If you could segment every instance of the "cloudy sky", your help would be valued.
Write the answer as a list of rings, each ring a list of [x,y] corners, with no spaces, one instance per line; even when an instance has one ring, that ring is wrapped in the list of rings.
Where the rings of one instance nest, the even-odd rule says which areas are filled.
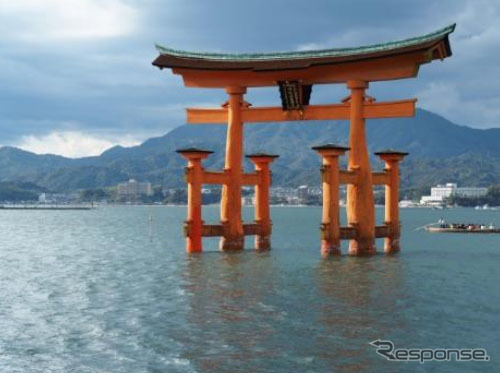
[[[154,43],[181,49],[203,51],[279,51],[354,46],[410,37],[433,31],[455,22],[458,28],[451,37],[453,56],[445,61],[422,66],[418,79],[371,84],[370,93],[380,100],[418,97],[420,107],[434,111],[459,124],[479,128],[500,127],[500,0],[364,0],[309,0],[254,0],[245,2],[229,0],[0,0],[0,144],[17,146],[39,153],[53,153],[73,157],[98,154],[114,144],[134,145],[150,137],[164,134],[184,122],[184,106],[218,105],[225,100],[223,91],[185,89],[180,78],[152,66],[151,62],[157,55]],[[312,103],[338,102],[347,93],[343,86],[314,87]],[[255,104],[279,104],[278,89],[258,89],[249,92],[247,100]]]

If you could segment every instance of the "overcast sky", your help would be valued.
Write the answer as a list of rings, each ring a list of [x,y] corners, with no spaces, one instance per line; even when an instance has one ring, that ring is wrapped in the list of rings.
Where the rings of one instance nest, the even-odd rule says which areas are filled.
[[[0,0],[0,144],[17,146],[39,153],[55,153],[73,157],[98,154],[114,144],[133,145],[153,136],[161,135],[184,123],[184,106],[217,106],[225,100],[224,93],[218,90],[186,89],[179,77],[166,70],[161,71],[150,64],[157,55],[154,44],[188,50],[236,52],[255,51],[280,51],[355,46],[410,37],[430,32],[456,22],[457,28],[451,39],[453,54],[451,58],[423,66],[417,79],[372,84],[369,93],[379,100],[418,97],[420,107],[436,112],[457,123],[477,128],[500,127],[500,0],[425,0],[337,1],[255,0],[249,1],[217,0]],[[313,88],[312,103],[337,102],[347,94],[344,86],[323,86]],[[255,104],[279,104],[278,89],[250,90],[247,100]]]

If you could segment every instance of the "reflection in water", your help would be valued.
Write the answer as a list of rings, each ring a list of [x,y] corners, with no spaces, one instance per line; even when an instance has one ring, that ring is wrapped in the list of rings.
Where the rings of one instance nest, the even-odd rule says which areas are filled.
[[[380,255],[375,258],[360,258],[348,257],[344,259],[334,258],[320,262],[317,270],[318,298],[324,300],[319,307],[319,320],[325,327],[325,337],[317,339],[318,350],[323,351],[322,358],[328,361],[328,365],[336,367],[340,371],[365,371],[376,362],[380,363],[379,358],[374,352],[374,348],[368,345],[370,341],[387,337],[393,329],[402,327],[404,324],[397,310],[397,301],[403,291],[401,263],[397,256],[388,256]],[[392,317],[380,317],[384,315],[392,314]]]
[[[397,299],[402,293],[401,263],[397,257],[380,256],[375,258],[338,258],[330,260],[317,259],[317,266],[297,267],[295,263],[289,262],[288,272],[283,270],[283,263],[277,263],[271,253],[259,253],[248,251],[237,253],[206,253],[202,255],[194,255],[187,258],[182,287],[188,300],[186,319],[188,330],[181,338],[184,349],[183,358],[189,360],[201,371],[213,371],[222,372],[237,371],[241,366],[254,367],[257,371],[277,369],[277,360],[281,371],[332,369],[351,371],[366,370],[375,361],[380,359],[368,343],[378,338],[383,338],[404,324],[397,310]],[[390,318],[379,316],[394,313]]]
[[[190,335],[186,337],[186,359],[195,360],[200,371],[235,371],[241,366],[253,366],[253,361],[276,355],[274,351],[266,348],[266,342],[273,333],[272,321],[280,317],[269,303],[268,295],[274,292],[272,282],[266,280],[271,278],[272,268],[272,261],[268,253],[246,252],[236,253],[208,253],[190,256],[187,260],[184,288],[189,299],[189,309],[185,320],[190,326]]]

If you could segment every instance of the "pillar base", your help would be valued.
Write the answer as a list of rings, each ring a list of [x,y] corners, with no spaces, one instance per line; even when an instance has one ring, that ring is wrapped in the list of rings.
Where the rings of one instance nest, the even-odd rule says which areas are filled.
[[[386,238],[384,244],[384,252],[387,254],[392,254],[397,253],[400,251],[399,238]]]
[[[255,236],[255,249],[261,251],[266,251],[271,249],[271,243],[270,236]]]
[[[374,240],[370,239],[368,240],[354,240],[350,241],[348,254],[354,256],[368,256],[375,255],[377,251],[376,247],[374,243]]]
[[[236,251],[243,250],[244,248],[244,237],[221,237],[220,244],[220,250],[225,251]]]
[[[188,237],[186,244],[186,252],[189,253],[201,253],[202,251],[202,247],[201,243],[197,240],[193,240],[189,238]]]
[[[322,257],[336,256],[340,256],[341,254],[340,248],[337,246],[333,245],[328,242],[323,240],[321,244],[321,253]]]

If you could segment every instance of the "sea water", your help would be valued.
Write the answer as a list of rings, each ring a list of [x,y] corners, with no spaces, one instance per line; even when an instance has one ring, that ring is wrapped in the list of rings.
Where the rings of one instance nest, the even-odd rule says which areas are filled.
[[[370,258],[342,257],[322,260],[319,249],[319,228],[321,211],[319,207],[272,207],[273,226],[272,251],[261,253],[252,250],[253,238],[247,236],[245,252],[219,253],[217,239],[204,239],[205,253],[187,256],[182,231],[186,210],[183,206],[110,206],[88,211],[0,211],[0,372],[324,372],[391,371],[500,372],[500,234],[432,234],[417,228],[442,218],[449,222],[479,223],[500,225],[500,211],[465,209],[460,208],[441,211],[426,209],[401,209],[402,229],[401,254],[389,256],[382,254],[382,240],[377,241],[380,254]],[[393,341],[396,348],[485,348],[490,358],[489,362],[392,362],[379,355],[369,343],[378,339]],[[217,206],[204,207],[205,222],[217,222],[219,214]],[[253,209],[245,208],[244,213],[246,221],[252,221]],[[383,221],[383,209],[377,209],[378,224]]]

